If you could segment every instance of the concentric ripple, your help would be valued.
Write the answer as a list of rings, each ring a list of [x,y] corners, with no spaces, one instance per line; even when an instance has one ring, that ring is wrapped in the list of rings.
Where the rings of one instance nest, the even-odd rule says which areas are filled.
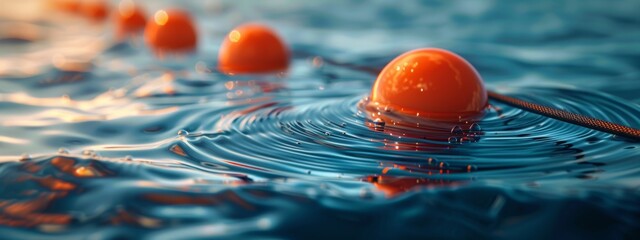
[[[609,172],[608,168],[617,169],[638,165],[633,159],[639,155],[635,144],[626,139],[562,122],[492,102],[492,106],[483,119],[477,123],[481,129],[441,133],[452,137],[441,139],[430,138],[430,132],[413,132],[409,129],[396,129],[391,124],[374,130],[367,124],[371,122],[357,106],[362,97],[330,99],[292,106],[287,103],[269,102],[247,106],[220,117],[211,129],[191,134],[172,144],[181,148],[190,161],[219,165],[240,172],[248,172],[252,175],[274,177],[296,177],[361,178],[371,175],[389,175],[431,179],[490,181],[499,181],[505,184],[535,184],[548,183],[556,187],[560,184],[575,184],[584,179],[597,178],[601,179],[633,177],[633,172],[628,176],[616,170]],[[639,123],[640,112],[637,108],[605,95],[566,89],[527,89],[527,94],[512,94],[524,99],[615,122],[631,125]]]

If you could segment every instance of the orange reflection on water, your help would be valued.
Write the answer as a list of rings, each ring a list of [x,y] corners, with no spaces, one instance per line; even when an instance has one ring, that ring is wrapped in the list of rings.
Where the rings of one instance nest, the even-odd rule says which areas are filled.
[[[113,173],[99,166],[95,160],[81,161],[69,157],[59,156],[47,161],[21,160],[14,182],[23,184],[32,185],[30,182],[34,182],[38,185],[26,188],[16,193],[16,197],[12,197],[12,200],[0,200],[0,225],[15,227],[37,227],[40,231],[47,232],[54,232],[64,230],[68,224],[72,222],[74,217],[70,214],[62,213],[57,213],[55,202],[60,201],[64,198],[77,191],[81,191],[80,182],[71,182],[79,178],[97,177],[113,175]]]
[[[75,184],[61,180],[51,176],[46,176],[48,177],[38,178],[34,178],[33,180],[37,182],[42,186],[54,191],[70,191],[75,190],[77,186]]]
[[[45,213],[37,213],[46,210],[53,201],[66,195],[66,193],[50,193],[48,194],[43,194],[40,196],[31,200],[21,201],[0,201],[0,225],[15,227],[33,227],[45,224],[66,225],[70,223],[73,217],[67,214]]]
[[[421,188],[445,187],[458,186],[462,183],[458,182],[444,180],[440,179],[431,179],[411,177],[382,176],[367,176],[364,180],[373,184],[376,188],[384,193],[388,197],[393,197],[403,193]]]
[[[185,157],[189,156],[187,154],[182,147],[176,144],[170,148],[170,151],[176,154],[181,156]]]
[[[443,176],[454,173],[460,173],[469,172],[474,169],[470,165],[466,167],[451,167],[445,162],[439,162],[432,158],[428,158],[424,164],[386,164],[381,162],[380,165],[383,167],[380,175],[371,175],[364,178],[363,181],[371,183],[379,190],[385,193],[386,197],[392,197],[405,192],[420,188],[449,187],[462,185],[465,181],[446,179],[438,176]],[[414,176],[403,176],[404,174],[396,174],[398,171],[412,174]],[[427,175],[424,177],[416,176],[415,174],[422,174]]]
[[[106,173],[101,171],[97,169],[91,164],[84,166],[78,165],[74,159],[63,157],[57,157],[51,160],[52,165],[57,168],[61,171],[70,175],[81,178],[92,177],[101,177],[107,175]]]
[[[209,196],[189,196],[174,194],[166,194],[152,193],[146,194],[142,197],[145,199],[156,203],[168,205],[213,205],[215,206],[227,203],[232,203],[236,205],[241,207],[246,210],[254,210],[255,206],[251,205],[250,203],[243,199],[236,193],[232,191],[226,191],[222,193]]]

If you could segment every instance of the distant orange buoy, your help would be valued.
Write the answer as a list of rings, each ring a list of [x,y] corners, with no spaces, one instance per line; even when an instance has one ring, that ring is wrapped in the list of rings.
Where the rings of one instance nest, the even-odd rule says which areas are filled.
[[[61,10],[74,13],[78,11],[80,7],[81,1],[79,0],[55,0],[50,2],[52,5],[54,7]]]
[[[371,91],[371,103],[381,107],[386,107],[407,114],[433,119],[452,121],[462,118],[468,118],[479,115],[487,105],[487,94],[482,79],[473,66],[461,57],[447,50],[431,48],[413,50],[402,55],[389,62],[379,75]]]
[[[97,22],[102,21],[108,16],[109,8],[109,7],[106,1],[100,0],[90,0],[86,1],[86,0],[80,4],[79,9],[82,14],[93,21]]]
[[[222,44],[219,54],[219,69],[223,72],[231,74],[236,73],[242,74],[245,73],[260,73],[275,72],[285,70],[289,64],[289,53],[287,48],[275,32],[268,27],[260,24],[251,23],[243,25],[232,30],[227,36]]]
[[[149,19],[145,28],[145,42],[158,53],[171,52],[187,52],[195,49],[197,42],[197,35],[195,27],[188,13],[180,10],[159,10],[154,14],[153,18]]]
[[[132,1],[130,0],[124,0],[119,3],[118,10],[115,14],[116,28],[116,33],[119,38],[123,38],[141,31],[145,28],[146,22],[146,18],[143,10]]]

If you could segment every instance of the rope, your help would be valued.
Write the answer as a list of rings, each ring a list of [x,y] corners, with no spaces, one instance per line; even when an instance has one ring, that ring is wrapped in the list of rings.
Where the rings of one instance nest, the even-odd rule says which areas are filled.
[[[562,110],[533,103],[497,93],[492,91],[488,91],[489,98],[509,105],[521,109],[548,117],[596,130],[640,141],[640,130],[626,126],[598,119]],[[379,69],[351,64],[339,62],[332,59],[323,58],[323,61],[330,64],[341,66],[377,75],[380,71]],[[300,53],[301,55],[312,56],[312,54],[304,53]]]
[[[633,128],[610,122],[562,110],[541,105],[525,101],[515,98],[490,91],[488,91],[488,95],[491,99],[531,112],[566,122],[601,131],[629,138],[636,140],[640,140],[640,130]]]

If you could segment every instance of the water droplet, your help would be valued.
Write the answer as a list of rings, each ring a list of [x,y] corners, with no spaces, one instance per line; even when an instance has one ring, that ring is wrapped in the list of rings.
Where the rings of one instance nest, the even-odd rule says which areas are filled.
[[[381,119],[380,118],[376,118],[373,122],[374,131],[375,130],[380,131],[384,130],[384,127],[386,123]]]
[[[449,166],[450,165],[446,162],[441,162],[437,165],[441,168],[448,168]]]
[[[479,124],[475,123],[474,123],[469,127],[469,131],[472,132],[480,132],[482,130]]]
[[[459,143],[468,143],[472,141],[472,139],[468,137],[462,137],[461,139],[460,137]]]
[[[428,164],[430,165],[434,165],[438,162],[437,161],[435,158],[431,158],[431,157],[427,159]]]
[[[307,172],[308,176],[309,175],[312,173],[309,169]]]
[[[454,143],[458,143],[458,138],[456,137],[449,137],[448,140],[448,142],[453,144]]]
[[[346,127],[347,124],[345,123],[341,123],[340,127],[341,126],[342,127]]]
[[[83,150],[82,153],[82,155],[89,156],[95,155],[95,151],[88,149],[87,150]]]
[[[130,155],[126,155],[124,158],[125,161],[132,161],[133,159],[134,158]]]
[[[346,131],[345,133],[344,131],[340,134],[345,135],[346,135]]]
[[[300,145],[301,143],[299,141],[294,143],[297,145]]]
[[[475,171],[477,170],[477,166],[473,165],[469,165],[468,164],[467,169],[468,172]]]
[[[61,155],[65,155],[69,154],[69,150],[65,148],[59,148],[57,151],[58,154]]]
[[[28,161],[32,159],[31,155],[25,153],[21,155],[19,159],[19,161],[23,162],[24,161]]]
[[[332,134],[329,132],[325,132],[325,135],[330,136]]]
[[[456,126],[452,128],[451,131],[452,134],[459,135],[463,133],[463,131],[461,127],[460,126]]]
[[[316,67],[314,68],[318,68],[322,67],[323,63],[324,62],[322,57],[318,56],[316,56],[312,58],[311,61],[312,66]]]
[[[183,129],[178,131],[178,136],[184,137],[189,135],[189,132]]]

